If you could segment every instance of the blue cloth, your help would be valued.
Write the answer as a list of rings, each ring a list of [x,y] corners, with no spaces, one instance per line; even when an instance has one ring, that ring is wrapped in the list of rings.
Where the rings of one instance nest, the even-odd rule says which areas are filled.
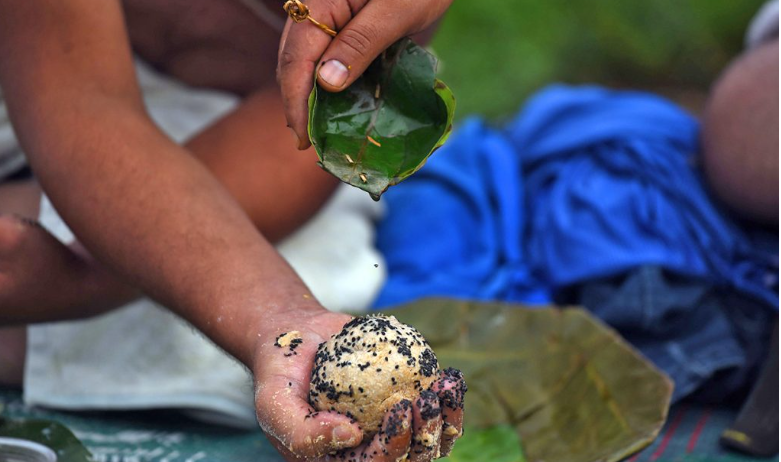
[[[557,300],[586,307],[594,314],[620,332],[676,382],[672,397],[675,401],[695,393],[698,399],[722,404],[734,394],[743,390],[759,372],[768,352],[771,333],[777,321],[777,312],[770,309],[754,298],[746,296],[733,289],[720,289],[703,280],[678,276],[655,266],[643,266],[616,277],[590,281],[568,289],[568,297],[558,296]]]
[[[730,286],[778,307],[778,248],[762,249],[710,199],[697,168],[698,124],[694,118],[670,102],[649,94],[588,87],[574,88],[555,85],[533,96],[521,113],[505,129],[494,129],[478,119],[468,119],[418,173],[383,195],[390,211],[378,230],[378,245],[388,261],[389,279],[375,306],[384,307],[430,294],[539,303],[548,302],[556,289],[600,277],[615,275],[642,265],[656,265],[682,275],[700,277],[719,286]]]
[[[383,195],[389,213],[378,229],[378,246],[385,256],[390,276],[375,305],[378,309],[427,296],[439,296],[532,303],[550,303],[562,290],[592,281],[623,275],[646,266],[749,296],[770,307],[778,308],[778,244],[756,245],[753,233],[741,228],[710,197],[697,167],[699,126],[694,118],[673,104],[651,94],[586,87],[553,86],[532,97],[517,117],[503,128],[494,128],[475,118],[464,121],[445,146],[439,150],[419,172]],[[632,328],[622,330],[623,335],[644,345],[643,351],[690,391],[724,365],[703,358],[708,366],[686,365],[686,358],[699,357],[695,351],[672,360],[654,351],[674,351],[671,338],[632,339]],[[641,323],[654,318],[663,331],[666,306],[680,311],[682,304],[630,304],[617,317],[617,305],[606,302],[601,313],[610,322],[628,327],[625,317]],[[713,317],[712,329],[676,319],[676,329],[688,329],[695,346],[731,332],[723,317]],[[737,341],[729,364],[737,362],[744,346]],[[708,322],[700,313],[687,319]],[[707,332],[707,336],[697,337],[699,331]]]
[[[439,295],[488,300],[500,300],[548,303],[551,295],[545,286],[533,278],[521,244],[524,225],[524,193],[520,176],[520,160],[508,136],[484,126],[479,120],[470,120],[465,123],[419,172],[384,194],[382,199],[387,203],[388,213],[378,230],[378,245],[386,258],[389,277],[376,304],[380,307],[401,303],[424,296]]]

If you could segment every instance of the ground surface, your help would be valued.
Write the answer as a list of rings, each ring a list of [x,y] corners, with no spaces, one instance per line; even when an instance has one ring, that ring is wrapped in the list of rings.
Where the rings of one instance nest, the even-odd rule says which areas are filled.
[[[19,392],[0,388],[0,403],[4,408],[4,416],[10,418],[37,418],[57,420],[70,428],[94,454],[96,462],[283,462],[260,431],[237,431],[197,423],[183,417],[172,411],[95,413],[80,414],[47,411],[23,406]],[[667,425],[655,442],[640,454],[630,459],[632,462],[770,462],[779,458],[757,459],[726,453],[717,443],[720,432],[732,422],[734,411],[710,408],[696,405],[683,405],[672,409]]]

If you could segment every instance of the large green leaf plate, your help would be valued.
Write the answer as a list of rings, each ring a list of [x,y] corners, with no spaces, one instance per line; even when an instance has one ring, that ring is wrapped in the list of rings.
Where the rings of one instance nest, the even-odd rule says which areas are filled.
[[[518,431],[527,460],[537,462],[608,462],[619,461],[646,446],[656,437],[666,418],[672,391],[671,381],[623,340],[618,334],[579,308],[525,308],[506,304],[466,302],[431,298],[390,311],[397,318],[418,328],[433,347],[442,367],[454,366],[464,372],[468,387],[465,415],[466,423],[479,428],[508,423]]]
[[[342,92],[333,93],[322,90],[315,84],[309,99],[309,137],[317,153],[320,166],[344,182],[366,191],[376,200],[391,186],[397,184],[421,168],[433,151],[443,144],[451,132],[455,106],[453,94],[445,84],[435,78],[436,58],[406,38],[394,44],[372,63],[363,76]]]

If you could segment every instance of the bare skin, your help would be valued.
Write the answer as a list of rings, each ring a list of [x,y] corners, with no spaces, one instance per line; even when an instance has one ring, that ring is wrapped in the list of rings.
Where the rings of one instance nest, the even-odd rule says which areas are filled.
[[[22,327],[6,327],[0,329],[0,384],[8,386],[20,386],[24,371],[24,362],[26,351],[26,329]],[[37,215],[39,191],[37,185],[30,181],[8,183],[0,187],[0,213],[11,214],[32,218]],[[16,265],[18,258],[8,259],[9,249],[18,248],[18,243],[21,235],[25,234],[23,224],[8,216],[0,216],[0,294],[6,293],[7,289],[4,285],[8,280],[6,268]],[[1,307],[4,301],[0,301]]]
[[[288,383],[305,383],[312,365],[311,353],[280,360],[267,350],[268,341],[284,330],[298,330],[313,342],[339,330],[347,317],[325,311],[313,298],[300,280],[259,233],[254,222],[265,217],[261,208],[253,210],[247,188],[252,176],[246,170],[219,163],[219,156],[198,158],[198,146],[231,146],[232,136],[209,135],[185,147],[177,146],[158,131],[143,108],[135,79],[121,8],[117,2],[84,0],[15,2],[0,0],[0,81],[20,141],[44,189],[94,259],[120,278],[180,314],[253,371],[259,388],[257,401],[259,420],[266,431],[280,441],[288,460],[325,460],[328,452],[356,445],[361,439],[360,428],[343,416],[329,412],[305,419],[310,410],[304,396],[286,391]],[[4,324],[24,323],[41,320],[36,312],[3,309],[2,318]],[[395,444],[393,451],[368,460],[395,460],[407,450],[412,437]],[[302,180],[273,171],[267,182]],[[414,402],[401,418],[412,428]],[[15,226],[26,235],[36,235],[12,220],[3,220],[7,227]],[[293,215],[287,226],[294,229],[302,219]],[[227,79],[222,85],[240,85],[240,79]],[[248,119],[236,116],[228,128]],[[217,175],[240,179],[221,183]],[[223,323],[211,322],[221,316]],[[218,87],[221,82],[205,82]]]
[[[135,297],[136,291],[121,280],[112,272],[92,259],[78,242],[69,247],[62,244],[34,222],[37,217],[41,191],[35,181],[18,181],[0,185],[0,306],[5,307],[0,312],[0,326],[10,324],[9,312],[25,313],[28,320],[72,319],[100,313]],[[22,386],[26,348],[26,326],[0,327],[0,385]]]
[[[713,87],[703,119],[703,160],[706,177],[717,196],[738,215],[770,225],[778,225],[779,198],[778,194],[779,178],[779,105],[778,81],[779,75],[778,40],[773,40],[741,55],[725,71]]]
[[[259,230],[273,242],[280,240],[305,223],[328,200],[338,181],[315,165],[312,152],[298,153],[285,127],[280,98],[274,86],[252,93],[238,109],[192,139],[185,146],[227,189]],[[15,238],[7,239],[4,245],[5,256],[0,262],[6,277],[5,286],[0,285],[0,306],[8,307],[8,312],[25,313],[35,322],[51,319],[76,319],[95,315],[120,306],[138,295],[137,291],[89,256],[88,252],[79,244],[67,247],[57,242],[42,229],[29,226],[18,227],[16,221],[10,218],[0,222],[0,227]],[[0,208],[0,213],[14,213],[32,220],[36,219],[40,191],[33,182],[0,185],[0,193],[10,198]],[[40,268],[46,268],[50,284],[41,285]],[[36,287],[49,287],[48,291],[32,290]],[[261,156],[258,151],[258,145],[264,148]],[[40,315],[31,316],[34,310]],[[14,202],[23,202],[13,207]]]
[[[164,71],[172,73],[184,81],[247,95],[241,106],[187,143],[186,148],[208,168],[240,204],[260,231],[272,242],[280,240],[303,224],[328,198],[338,182],[314,165],[314,152],[298,153],[286,128],[279,93],[274,79],[275,59],[279,34],[233,0],[201,0],[182,2],[152,2],[145,0],[133,0],[123,3],[134,48]],[[0,265],[0,306],[7,307],[9,312],[40,313],[30,319],[73,319],[95,315],[119,306],[138,296],[138,292],[90,256],[79,243],[67,247],[58,243],[42,229],[22,223],[10,216],[0,217],[0,251],[3,255]],[[14,214],[33,220],[37,218],[40,189],[34,181],[0,184],[0,214]],[[0,382],[21,384],[24,346],[24,328],[0,330],[0,346],[8,355],[0,369]],[[40,268],[46,268],[47,284],[41,284]],[[34,289],[47,286],[47,291]]]
[[[272,242],[277,242],[305,223],[326,201],[337,184],[336,180],[314,165],[314,152],[296,153],[294,139],[282,126],[285,122],[283,104],[274,80],[278,32],[253,15],[248,15],[245,7],[234,0],[180,0],[169,2],[149,0],[127,0],[123,4],[129,34],[135,51],[162,70],[189,84],[221,89],[247,96],[238,109],[202,132],[185,145],[231,193],[264,236]],[[10,311],[27,311],[30,305],[45,313],[61,312],[57,319],[72,319],[98,314],[126,303],[137,291],[119,282],[111,272],[103,269],[78,244],[71,249],[88,262],[87,269],[94,274],[76,279],[73,274],[83,275],[85,271],[75,272],[71,266],[53,266],[52,262],[62,260],[50,243],[50,239],[38,229],[24,228],[30,231],[24,240],[27,250],[38,246],[40,262],[48,261],[49,271],[59,273],[61,280],[72,290],[52,291],[42,294],[24,289],[27,277],[34,278],[35,262],[25,259],[6,265],[16,282],[0,293],[0,305],[11,307]],[[37,196],[26,210],[11,210],[0,205],[0,213],[16,213],[31,219],[37,217]],[[423,43],[430,38],[431,29],[415,37]],[[270,8],[284,18],[284,13],[275,2]],[[19,188],[8,186],[11,193]],[[259,156],[259,145],[264,148]]]

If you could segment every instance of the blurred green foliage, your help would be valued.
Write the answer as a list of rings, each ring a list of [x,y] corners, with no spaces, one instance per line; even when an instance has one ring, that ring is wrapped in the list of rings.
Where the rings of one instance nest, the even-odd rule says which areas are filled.
[[[703,100],[709,85],[729,60],[741,50],[746,26],[764,0],[507,0],[503,2],[476,0],[456,0],[444,18],[432,46],[440,61],[440,76],[452,89],[458,101],[458,118],[476,112],[493,118],[512,113],[531,92],[551,82],[596,83],[615,87],[645,89],[660,92],[696,109]]]
[[[500,425],[484,429],[467,428],[448,457],[442,458],[438,462],[526,462],[516,430],[511,425]]]

